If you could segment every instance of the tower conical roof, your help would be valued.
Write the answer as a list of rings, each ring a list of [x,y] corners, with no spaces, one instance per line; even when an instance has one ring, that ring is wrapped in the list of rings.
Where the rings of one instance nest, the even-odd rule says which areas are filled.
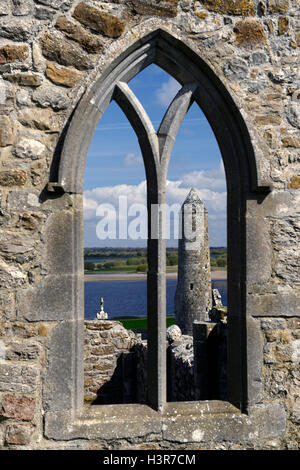
[[[183,201],[183,206],[187,204],[193,204],[204,205],[199,196],[198,193],[194,187],[192,187],[189,192],[184,202]]]

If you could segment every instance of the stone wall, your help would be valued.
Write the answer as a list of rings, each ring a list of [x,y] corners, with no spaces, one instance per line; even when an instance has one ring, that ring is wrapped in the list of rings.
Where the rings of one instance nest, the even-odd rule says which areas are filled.
[[[84,400],[86,404],[134,403],[137,399],[136,394],[136,357],[133,351],[134,347],[140,340],[131,330],[126,330],[123,326],[121,322],[105,320],[93,320],[89,321],[85,321],[85,330],[84,335],[85,339],[84,356],[84,388],[85,386]]]
[[[163,448],[248,448],[262,449],[299,448],[299,359],[297,338],[300,300],[299,273],[299,169],[300,127],[298,62],[300,41],[299,16],[299,0],[163,0],[106,1],[54,0],[8,0],[0,5],[0,202],[0,352],[0,447],[34,449],[158,447]],[[129,431],[117,425],[86,433],[75,424],[66,425],[71,404],[79,400],[77,390],[82,386],[80,377],[74,373],[74,357],[81,358],[82,324],[82,263],[79,258],[82,247],[80,235],[71,243],[75,225],[80,233],[82,214],[82,198],[71,191],[64,192],[47,183],[55,181],[61,149],[73,114],[79,103],[89,102],[89,92],[99,77],[103,77],[114,60],[148,34],[161,29],[202,58],[208,83],[213,75],[221,81],[220,94],[227,90],[226,101],[240,111],[245,123],[242,133],[249,136],[257,164],[252,173],[258,192],[249,191],[245,197],[243,226],[246,251],[233,250],[231,254],[233,288],[241,282],[235,277],[240,265],[245,277],[241,286],[246,316],[242,319],[243,335],[239,335],[239,320],[234,315],[232,325],[238,349],[240,339],[247,332],[247,354],[243,358],[249,378],[249,414],[237,414],[228,406],[207,419],[199,414],[196,421],[165,416],[159,425],[148,410],[143,416],[143,430],[136,421]],[[212,425],[216,416],[231,421],[229,426]],[[193,421],[199,423],[197,433],[189,427]],[[259,192],[266,187],[273,189],[269,194]],[[191,415],[199,408],[201,404],[190,410]],[[72,173],[75,161],[67,169]]]
[[[265,399],[281,400],[285,404],[288,414],[288,438],[286,442],[287,449],[299,449],[300,402],[300,370],[299,366],[300,354],[300,325],[299,318],[278,319],[270,318],[261,319],[261,324],[264,340],[264,368],[263,375]]]

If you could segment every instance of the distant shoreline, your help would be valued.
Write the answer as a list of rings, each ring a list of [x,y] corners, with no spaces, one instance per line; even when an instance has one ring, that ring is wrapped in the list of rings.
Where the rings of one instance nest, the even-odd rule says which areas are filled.
[[[111,281],[145,281],[147,277],[146,274],[140,273],[142,274],[136,273],[116,273],[112,274],[84,274],[84,281],[88,282]],[[211,280],[227,280],[227,271],[211,271]],[[166,280],[177,280],[177,273],[166,273]]]

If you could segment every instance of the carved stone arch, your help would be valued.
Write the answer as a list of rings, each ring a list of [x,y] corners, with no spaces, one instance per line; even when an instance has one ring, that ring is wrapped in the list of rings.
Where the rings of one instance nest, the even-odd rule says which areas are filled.
[[[226,172],[228,196],[228,297],[229,319],[228,355],[229,384],[228,399],[239,411],[226,403],[219,413],[228,413],[228,423],[235,421],[237,436],[240,411],[247,411],[261,401],[261,346],[257,326],[247,303],[246,287],[253,272],[259,272],[261,261],[248,255],[253,245],[249,240],[258,226],[254,217],[246,219],[247,200],[264,198],[254,192],[266,192],[269,188],[265,182],[255,155],[247,126],[234,100],[222,82],[211,69],[195,52],[165,31],[157,30],[136,42],[113,62],[82,98],[73,114],[63,142],[56,178],[50,184],[48,189],[59,187],[75,200],[75,214],[68,219],[68,234],[72,253],[72,269],[68,275],[72,284],[72,289],[68,320],[54,333],[50,349],[54,351],[55,363],[49,363],[46,375],[47,395],[45,399],[46,415],[46,435],[50,437],[66,436],[73,438],[85,436],[85,426],[96,436],[114,438],[119,432],[110,417],[122,412],[114,410],[82,411],[83,396],[82,357],[83,292],[82,239],[82,210],[81,199],[85,161],[91,139],[99,120],[112,99],[116,100],[127,116],[138,136],[145,164],[148,188],[148,204],[164,202],[165,192],[164,184],[173,141],[183,118],[192,102],[196,101],[206,115],[219,144]],[[148,294],[148,327],[149,333],[148,362],[153,364],[148,371],[148,389],[151,396],[150,405],[160,413],[156,414],[149,408],[130,408],[128,412],[138,436],[145,432],[143,422],[139,424],[136,417],[141,409],[149,426],[149,432],[160,432],[168,419],[169,408],[165,407],[166,374],[165,365],[165,267],[164,242],[159,236],[157,240],[148,240]],[[130,79],[153,62],[161,67],[182,84],[182,88],[169,107],[157,133],[127,85]],[[61,378],[62,367],[69,384],[67,388],[62,385],[62,400],[58,401],[54,391]],[[98,427],[95,416],[110,424]],[[63,343],[66,353],[61,358],[57,352]],[[199,404],[192,404],[190,409],[204,411]],[[175,410],[170,419],[170,427],[173,423]],[[200,416],[195,419],[195,430]]]
[[[85,161],[91,140],[98,122],[108,105],[114,96],[115,88],[118,82],[128,83],[131,79],[149,65],[155,63],[171,75],[181,84],[195,83],[199,86],[194,92],[194,98],[205,114],[213,130],[220,147],[226,172],[228,189],[236,187],[238,181],[245,187],[251,190],[269,190],[269,184],[260,170],[261,166],[256,158],[247,126],[233,98],[221,81],[203,59],[182,42],[163,30],[158,29],[137,41],[116,59],[103,73],[81,100],[72,118],[63,144],[58,167],[57,183],[65,192],[74,193],[82,193]]]

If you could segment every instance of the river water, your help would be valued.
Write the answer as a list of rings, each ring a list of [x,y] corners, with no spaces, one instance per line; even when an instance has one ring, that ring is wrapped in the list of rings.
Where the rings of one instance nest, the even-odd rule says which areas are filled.
[[[92,319],[96,317],[96,313],[100,311],[100,297],[104,297],[104,310],[109,314],[109,318],[113,318],[123,316],[147,316],[147,285],[146,281],[94,281],[92,282],[85,282],[85,319]],[[167,311],[167,315],[174,315],[174,299],[177,282],[177,280],[166,280]],[[212,287],[219,289],[222,297],[223,305],[227,305],[227,280],[212,280]]]

